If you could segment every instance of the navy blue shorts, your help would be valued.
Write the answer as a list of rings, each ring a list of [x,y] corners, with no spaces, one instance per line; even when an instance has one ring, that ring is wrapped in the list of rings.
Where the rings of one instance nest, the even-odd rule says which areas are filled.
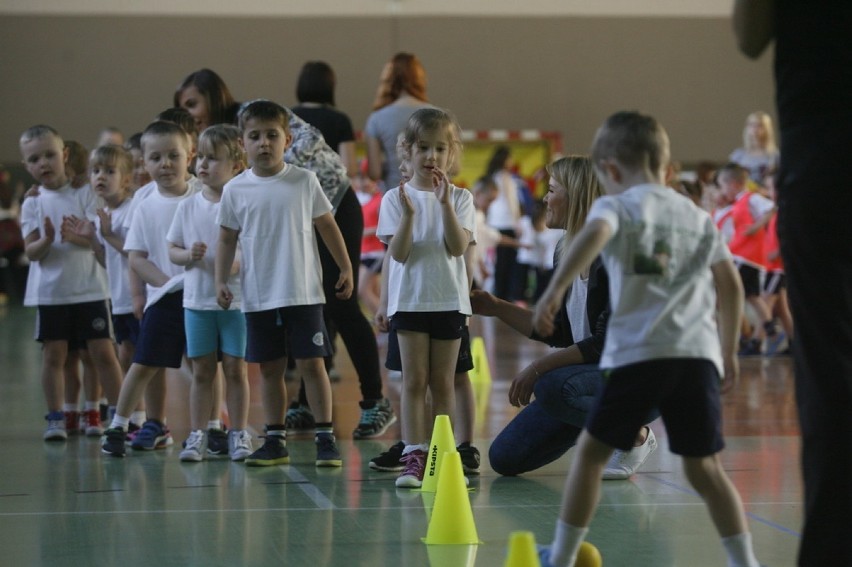
[[[456,374],[467,372],[474,368],[471,350],[469,328],[464,325],[461,335],[461,339],[457,363],[455,371]],[[388,370],[402,371],[402,366],[398,338],[396,331],[393,327],[389,330],[388,341],[387,356],[385,366]]]
[[[98,301],[59,305],[39,305],[37,311],[36,340],[43,342],[60,340],[69,341],[69,349],[79,349],[88,340],[113,338],[113,330],[110,317],[108,300],[96,300]]]
[[[247,335],[246,361],[261,363],[276,360],[288,355],[295,359],[321,358],[332,355],[330,340],[323,319],[323,304],[284,307],[265,311],[246,313]]]
[[[164,368],[180,368],[186,347],[183,306],[183,289],[165,295],[156,303],[145,310],[140,326],[133,362],[151,367]]]
[[[664,420],[671,452],[688,457],[705,457],[718,453],[724,446],[721,425],[720,380],[716,366],[707,359],[678,358],[653,360],[620,367],[605,373],[605,380],[586,422],[586,428],[592,436],[606,444],[622,450],[630,450],[641,427],[646,425],[648,416],[656,407]]]
[[[140,322],[132,313],[112,315],[112,321],[114,329],[115,339],[118,344],[122,344],[125,340],[132,345],[136,345],[138,341]]]

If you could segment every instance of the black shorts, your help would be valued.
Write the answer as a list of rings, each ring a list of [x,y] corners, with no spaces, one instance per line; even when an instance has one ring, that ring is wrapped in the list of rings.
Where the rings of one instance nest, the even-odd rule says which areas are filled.
[[[779,293],[786,288],[786,274],[782,271],[772,271],[767,275],[764,286],[764,293],[768,295],[774,295]]]
[[[37,311],[36,340],[43,342],[61,340],[68,341],[70,349],[79,349],[88,340],[113,338],[113,330],[110,317],[108,300],[96,300],[98,301],[59,305],[39,305]]]
[[[333,354],[328,333],[323,318],[323,304],[282,307],[265,311],[246,313],[247,335],[246,361],[261,363],[273,361],[289,355],[295,359],[322,358]]]
[[[762,288],[761,283],[762,270],[749,264],[743,263],[738,263],[738,269],[744,289],[745,297],[752,297],[761,295]]]
[[[112,315],[112,321],[114,329],[115,339],[119,345],[126,341],[133,345],[137,344],[139,335],[140,323],[133,313]]]
[[[361,265],[366,268],[369,272],[374,274],[378,274],[382,273],[383,257],[378,257],[372,256],[370,257],[362,257],[360,260]]]
[[[604,387],[600,389],[586,423],[586,428],[593,437],[608,445],[623,450],[630,450],[641,427],[645,425],[652,410],[658,409],[665,425],[671,452],[688,457],[705,457],[719,452],[724,446],[721,425],[720,382],[717,368],[711,361],[704,359],[677,358],[652,360],[620,367],[605,373]]]
[[[159,368],[180,368],[186,348],[186,343],[183,306],[183,289],[165,295],[157,302],[146,309],[141,320],[138,338],[134,355],[133,363]]]
[[[455,373],[458,374],[471,371],[474,367],[471,350],[469,328],[465,325],[462,331],[459,351]],[[402,366],[398,338],[396,331],[392,326],[388,335],[388,341],[387,356],[385,366],[388,370],[402,371]]]

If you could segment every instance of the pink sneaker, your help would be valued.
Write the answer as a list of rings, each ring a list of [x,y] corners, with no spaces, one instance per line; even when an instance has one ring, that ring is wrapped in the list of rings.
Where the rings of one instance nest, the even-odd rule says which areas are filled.
[[[422,486],[425,467],[426,453],[420,449],[416,449],[401,456],[400,460],[405,466],[404,470],[395,482],[396,487],[411,488],[418,488]]]

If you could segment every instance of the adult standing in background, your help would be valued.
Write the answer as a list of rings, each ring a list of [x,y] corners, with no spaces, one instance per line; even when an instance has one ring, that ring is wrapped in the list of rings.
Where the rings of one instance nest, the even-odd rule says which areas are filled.
[[[383,68],[372,112],[367,119],[365,129],[368,163],[368,174],[371,179],[383,182],[383,191],[397,187],[400,181],[399,162],[396,151],[397,138],[405,128],[410,116],[418,109],[433,106],[427,102],[426,91],[426,74],[418,58],[413,54],[401,52],[396,54]]]
[[[484,176],[492,178],[498,189],[497,197],[489,206],[487,217],[487,224],[510,238],[517,238],[520,218],[522,214],[519,196],[519,187],[511,172],[511,154],[509,148],[501,145],[494,150]],[[493,281],[493,293],[497,298],[509,301],[519,300],[526,283],[518,280],[526,276],[517,270],[517,247],[497,245]]]
[[[852,41],[852,2],[808,2],[801,0],[736,0],[734,7],[734,28],[741,51],[755,58],[775,39],[776,98],[781,141],[778,206],[778,232],[787,275],[789,300],[796,327],[793,345],[796,379],[796,394],[802,437],[802,466],[805,490],[805,518],[797,565],[803,567],[852,565],[852,545],[848,520],[852,515],[852,246],[852,188],[847,164],[852,153]]]
[[[748,170],[751,180],[765,187],[764,178],[768,173],[777,169],[779,154],[775,139],[774,130],[771,117],[765,112],[755,111],[748,115],[743,132],[743,146],[733,151],[729,157],[730,161],[739,165]]]

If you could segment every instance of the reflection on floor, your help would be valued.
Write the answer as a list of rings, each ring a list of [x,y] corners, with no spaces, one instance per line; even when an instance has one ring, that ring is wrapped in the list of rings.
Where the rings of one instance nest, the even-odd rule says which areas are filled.
[[[493,382],[478,388],[476,442],[483,455],[483,474],[471,477],[470,501],[481,546],[427,546],[421,541],[427,532],[431,500],[422,493],[394,488],[394,474],[371,471],[366,462],[398,439],[398,424],[379,440],[353,441],[350,435],[359,418],[357,380],[343,348],[337,362],[343,379],[334,385],[336,431],[345,461],[342,470],[316,469],[311,437],[290,437],[291,465],[252,469],[226,460],[191,464],[178,462],[178,447],[116,459],[100,455],[97,440],[77,436],[64,443],[42,443],[44,404],[39,382],[40,350],[32,338],[34,310],[11,306],[0,312],[0,402],[5,420],[0,435],[5,457],[0,463],[0,544],[6,565],[77,565],[83,563],[133,565],[296,565],[331,566],[390,565],[447,567],[503,565],[510,531],[532,530],[538,542],[550,542],[570,453],[544,469],[516,478],[498,477],[487,465],[488,442],[517,411],[505,402],[509,381],[524,366],[549,348],[523,339],[497,321],[474,321],[474,334],[483,337]],[[782,357],[742,359],[742,381],[724,399],[726,449],[721,459],[746,504],[758,556],[763,563],[777,567],[794,565],[799,539],[802,494],[798,462],[800,440],[797,431],[791,360]],[[664,426],[658,421],[652,425],[661,445],[638,474],[628,481],[607,481],[588,539],[601,550],[605,567],[724,566],[724,555],[704,506],[688,485],[676,458],[668,452]],[[187,435],[187,380],[170,382],[169,419],[177,444]],[[256,368],[251,373],[253,393],[250,423],[256,431],[263,426]],[[386,392],[398,411],[401,382],[385,382]]]

